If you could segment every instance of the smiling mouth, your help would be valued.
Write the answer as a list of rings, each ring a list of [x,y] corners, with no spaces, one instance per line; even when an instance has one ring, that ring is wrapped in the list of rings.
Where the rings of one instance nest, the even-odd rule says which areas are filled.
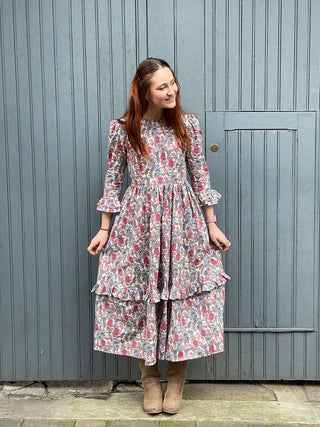
[[[175,100],[175,97],[172,97],[165,100],[167,102],[171,102]]]

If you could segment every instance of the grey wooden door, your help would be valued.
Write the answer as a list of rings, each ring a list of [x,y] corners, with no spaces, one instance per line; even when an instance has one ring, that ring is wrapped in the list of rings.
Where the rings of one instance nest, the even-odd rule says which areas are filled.
[[[215,184],[226,197],[216,209],[221,225],[233,243],[232,249],[226,257],[226,268],[233,278],[227,290],[226,316],[227,350],[222,362],[228,365],[228,375],[232,378],[246,379],[263,378],[272,379],[271,373],[287,379],[293,366],[287,361],[293,358],[300,363],[313,348],[306,345],[311,334],[315,339],[316,333],[315,301],[317,294],[317,238],[314,217],[317,199],[316,150],[316,112],[206,112],[207,158],[215,177]],[[210,142],[218,143],[219,149],[215,152],[210,151]],[[299,376],[297,371],[295,379],[303,379],[302,369]]]
[[[95,297],[89,292],[96,278],[97,260],[88,256],[86,246],[99,226],[99,214],[94,210],[103,186],[109,120],[122,115],[125,109],[131,80],[138,63],[148,56],[163,57],[174,67],[182,87],[183,109],[199,115],[213,187],[224,194],[216,209],[221,223],[233,242],[232,251],[225,257],[226,269],[233,276],[227,291],[225,353],[191,362],[189,372],[190,379],[320,379],[319,290],[319,173],[320,1],[312,0],[0,0],[0,358],[0,378],[4,380],[43,379],[133,379],[138,377],[137,364],[131,359],[92,351],[93,306]],[[216,141],[221,147],[214,154],[209,146]]]

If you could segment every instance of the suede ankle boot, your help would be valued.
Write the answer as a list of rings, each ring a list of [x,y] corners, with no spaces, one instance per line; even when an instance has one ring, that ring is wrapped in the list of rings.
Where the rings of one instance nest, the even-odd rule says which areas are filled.
[[[139,367],[141,371],[141,379],[144,389],[144,409],[147,414],[157,414],[162,412],[162,391],[161,386],[159,380],[161,375],[158,369],[158,364],[150,366],[146,366],[144,359],[138,359]]]
[[[175,414],[179,412],[182,407],[182,397],[184,385],[186,378],[188,361],[182,361],[180,362],[169,362],[169,368],[167,372],[167,381],[168,379],[167,387],[163,403],[163,411],[170,414]]]

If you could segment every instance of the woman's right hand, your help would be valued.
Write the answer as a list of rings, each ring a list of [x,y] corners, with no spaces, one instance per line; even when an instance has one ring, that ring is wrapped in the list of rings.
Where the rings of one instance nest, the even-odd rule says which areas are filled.
[[[108,239],[109,235],[109,231],[100,230],[91,241],[87,249],[88,251],[91,255],[95,255],[99,254],[103,247],[106,243]]]

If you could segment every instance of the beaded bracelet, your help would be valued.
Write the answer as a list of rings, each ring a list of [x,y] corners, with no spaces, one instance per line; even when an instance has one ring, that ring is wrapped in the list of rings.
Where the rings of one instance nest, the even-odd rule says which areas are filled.
[[[206,223],[209,223],[207,224],[212,223],[217,223],[217,218],[215,214],[212,218],[208,219],[206,219]]]

